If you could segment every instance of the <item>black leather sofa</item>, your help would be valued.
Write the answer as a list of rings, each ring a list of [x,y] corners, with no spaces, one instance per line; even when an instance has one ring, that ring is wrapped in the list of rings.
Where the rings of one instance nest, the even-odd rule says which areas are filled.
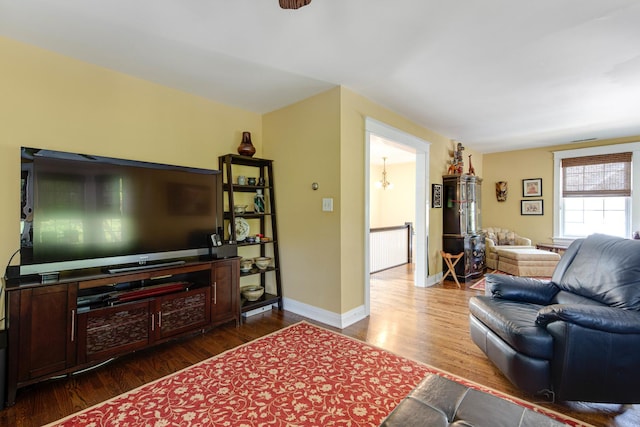
[[[429,374],[421,382],[390,414],[380,425],[380,427],[447,427],[451,426],[460,427],[487,426],[547,427],[555,427],[568,426],[564,422],[558,421],[532,409],[524,407],[486,392],[474,389],[439,376],[434,374]]]
[[[628,403],[640,403],[640,241],[595,234],[573,242],[562,257],[550,281],[496,274],[487,275],[485,296],[473,296],[469,301],[471,338],[514,385],[532,394],[546,394],[557,400]]]

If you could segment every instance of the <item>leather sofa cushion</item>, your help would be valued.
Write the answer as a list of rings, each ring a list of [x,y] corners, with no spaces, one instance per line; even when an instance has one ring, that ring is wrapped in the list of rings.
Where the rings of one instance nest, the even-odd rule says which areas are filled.
[[[543,306],[538,304],[498,299],[485,296],[476,296],[470,300],[469,305],[470,313],[518,352],[532,357],[550,360],[553,355],[553,338],[544,327],[536,324],[538,312]]]
[[[540,279],[511,276],[500,274],[486,274],[486,287],[485,294],[497,298],[508,300],[525,302],[544,305],[551,303],[556,296],[559,290],[551,281]]]
[[[565,291],[559,291],[549,303],[552,304],[568,304],[591,305],[602,306],[606,305],[592,299],[588,298],[572,293]]]
[[[434,374],[429,374],[391,413],[382,423],[380,427],[403,427],[494,426],[498,427],[507,426],[532,427],[546,426],[551,427],[566,425],[534,410],[517,405],[510,401],[479,390],[473,389]]]
[[[609,306],[640,311],[640,240],[631,240],[599,234],[594,234],[583,240],[580,249],[566,269],[560,280],[555,283],[560,289],[589,298]]]
[[[624,310],[606,306],[556,304],[547,306],[540,310],[536,321],[539,325],[544,326],[556,321],[562,321],[583,327],[593,331],[601,331],[613,334],[632,334],[636,335],[640,334],[640,313],[634,310]],[[608,341],[603,343],[603,348],[608,346]]]

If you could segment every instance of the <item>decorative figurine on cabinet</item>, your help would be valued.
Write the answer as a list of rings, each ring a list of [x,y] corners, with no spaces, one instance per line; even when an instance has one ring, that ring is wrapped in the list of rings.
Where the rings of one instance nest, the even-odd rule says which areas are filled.
[[[459,141],[456,145],[452,154],[453,155],[453,159],[449,161],[450,164],[448,168],[447,175],[462,175],[464,172],[464,163],[462,155],[464,148]],[[451,141],[455,143],[454,139]]]
[[[472,155],[469,155],[469,168],[468,175],[470,175],[475,176],[475,170],[472,164],[471,159]]]

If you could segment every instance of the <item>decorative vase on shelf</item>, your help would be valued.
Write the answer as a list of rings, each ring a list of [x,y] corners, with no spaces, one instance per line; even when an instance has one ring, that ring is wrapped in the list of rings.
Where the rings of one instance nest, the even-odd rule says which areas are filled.
[[[255,154],[256,150],[252,143],[251,138],[251,132],[245,131],[242,135],[242,140],[238,148],[238,152],[240,155],[252,157]]]
[[[265,213],[265,203],[264,196],[261,189],[257,189],[254,198],[254,212],[257,213]]]

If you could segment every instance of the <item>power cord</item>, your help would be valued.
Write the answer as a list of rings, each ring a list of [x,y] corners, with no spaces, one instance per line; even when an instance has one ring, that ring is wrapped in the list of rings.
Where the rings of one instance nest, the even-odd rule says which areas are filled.
[[[5,273],[4,277],[6,282],[7,279],[9,267],[13,259],[18,252],[19,254],[20,249],[17,249],[11,256],[9,260],[5,269]],[[4,293],[4,281],[0,283],[0,293]],[[2,316],[4,317],[0,318],[0,322],[4,322],[6,318],[6,316]]]
[[[8,277],[8,271],[11,263],[14,257],[20,252],[20,248],[19,248],[12,254],[9,260],[5,269],[5,274],[4,276],[6,280]],[[0,286],[0,290],[2,290],[1,288]]]

